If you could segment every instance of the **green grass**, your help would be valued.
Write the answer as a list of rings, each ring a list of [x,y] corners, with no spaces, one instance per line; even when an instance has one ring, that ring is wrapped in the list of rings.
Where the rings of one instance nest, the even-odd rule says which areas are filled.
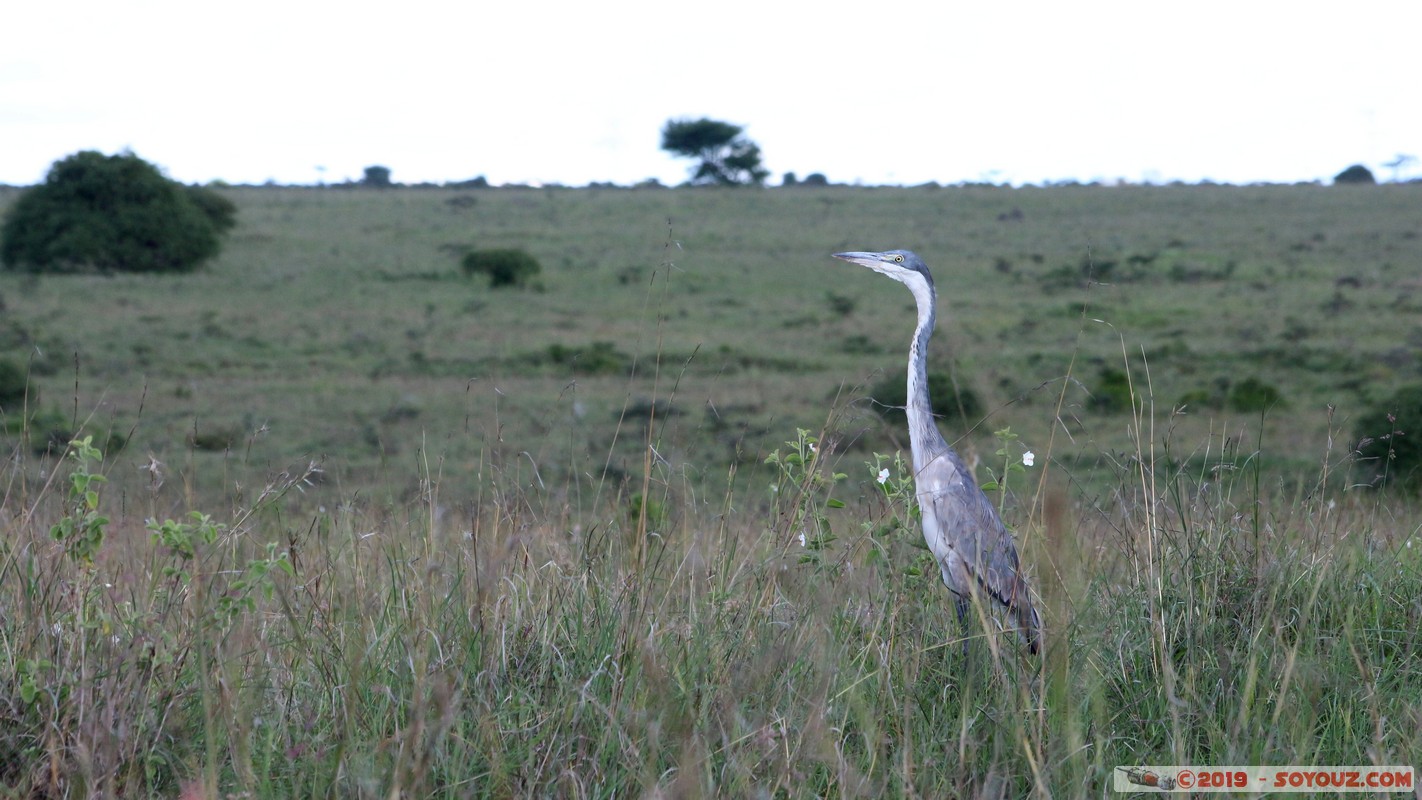
[[[1264,419],[1266,441],[1291,480],[1308,475],[1328,430],[1328,405],[1344,428],[1362,409],[1417,375],[1422,262],[1413,213],[1422,189],[1405,187],[1066,187],[1047,189],[806,189],[744,192],[660,190],[356,191],[301,189],[228,189],[241,211],[222,258],[195,276],[31,276],[0,273],[0,354],[29,369],[34,408],[127,434],[132,463],[157,457],[208,505],[226,501],[238,474],[248,483],[317,458],[343,493],[400,499],[420,441],[467,468],[492,449],[500,459],[528,452],[548,477],[583,479],[587,459],[639,472],[639,448],[616,433],[624,406],[649,400],[657,374],[679,378],[675,417],[659,430],[681,466],[719,476],[730,459],[754,465],[795,427],[813,427],[842,388],[852,400],[901,362],[912,327],[911,301],[900,287],[827,257],[836,250],[912,246],[928,258],[942,291],[942,323],[931,358],[976,391],[993,415],[961,445],[971,453],[992,429],[1010,424],[1031,441],[1058,429],[1053,411],[1065,381],[1064,417],[1074,434],[1057,452],[1073,458],[1128,446],[1117,421],[1087,412],[1097,371],[1149,357],[1153,400],[1162,410],[1218,381],[1253,376],[1281,388],[1287,411]],[[542,263],[544,292],[495,291],[460,274],[457,254],[465,248],[524,248]],[[1260,416],[1195,410],[1174,423],[1192,441],[1223,427],[1252,438]],[[866,451],[902,445],[898,431],[867,413],[855,438]],[[190,441],[208,429],[240,432],[240,448],[191,452]],[[110,477],[133,494],[147,485],[146,473],[126,467]],[[608,370],[584,369],[583,350]],[[17,430],[15,408],[5,408],[8,429]],[[1016,208],[1021,221],[997,220]]]
[[[10,407],[0,566],[0,657],[16,668],[0,686],[0,796],[254,796],[1102,796],[1116,764],[1410,764],[1422,750],[1422,540],[1415,501],[1356,490],[1349,469],[1349,420],[1415,371],[1418,258],[1411,186],[703,191],[487,191],[455,205],[446,191],[233,190],[240,226],[213,268],[181,278],[0,275],[0,352],[28,365],[33,410],[104,447],[104,459],[34,455],[43,427]],[[883,371],[899,368],[913,316],[902,287],[828,260],[827,252],[907,245],[933,265],[944,307],[933,359],[965,376],[993,413],[959,443],[986,478],[1004,467],[989,433],[1010,424],[1038,466],[1011,476],[1006,508],[1044,607],[1047,652],[1038,660],[982,619],[963,632],[919,540],[901,468],[883,488],[871,478],[902,435],[855,402]],[[545,292],[495,292],[462,278],[446,245],[525,248],[542,262]],[[1172,408],[1177,396],[1250,377],[1276,385],[1287,404],[1267,414]],[[1123,412],[1095,414],[1084,391],[1107,367],[1130,375]],[[1113,284],[1091,283],[1093,265],[1110,261]]]

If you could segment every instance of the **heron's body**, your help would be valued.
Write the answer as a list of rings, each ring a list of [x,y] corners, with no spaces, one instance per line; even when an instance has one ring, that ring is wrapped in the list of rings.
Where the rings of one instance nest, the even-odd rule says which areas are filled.
[[[914,295],[917,308],[917,324],[909,352],[906,407],[916,490],[925,541],[939,565],[945,585],[956,595],[959,617],[965,616],[969,599],[980,590],[1012,612],[1032,652],[1037,653],[1041,622],[1031,602],[1030,591],[1020,569],[1015,545],[991,501],[979,488],[970,472],[941,434],[932,415],[927,386],[926,350],[936,322],[936,292],[927,266],[912,251],[896,250],[879,253],[863,252],[839,253],[835,257],[875,270],[905,284]]]

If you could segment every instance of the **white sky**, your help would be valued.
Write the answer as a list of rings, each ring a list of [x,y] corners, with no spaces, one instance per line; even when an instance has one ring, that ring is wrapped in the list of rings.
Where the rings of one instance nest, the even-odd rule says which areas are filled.
[[[552,2],[509,0],[366,2],[135,0],[13,0],[0,13],[0,184],[40,182],[52,162],[81,149],[131,150],[185,182],[308,183],[359,178],[365,165],[388,165],[397,182],[448,181],[486,175],[492,183],[683,182],[689,165],[659,150],[661,127],[668,118],[706,116],[745,125],[777,183],[782,172],[822,172],[835,182],[885,183],[1090,180],[1255,182],[1327,179],[1352,163],[1365,163],[1383,180],[1394,174],[1382,165],[1401,152],[1422,157],[1422,3],[1417,0],[1203,0],[1198,2],[989,0],[843,2],[587,0]]]

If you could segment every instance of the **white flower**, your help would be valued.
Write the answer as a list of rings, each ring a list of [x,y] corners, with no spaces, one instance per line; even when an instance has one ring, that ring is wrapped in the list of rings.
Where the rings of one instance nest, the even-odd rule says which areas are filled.
[[[803,531],[798,535],[799,542],[802,547],[806,547],[806,537]]]
[[[879,471],[877,478],[877,482],[882,485],[886,483],[890,475],[890,469],[884,468]]]
[[[1026,451],[1022,457],[1022,461],[1023,465],[1029,467],[1033,466],[1035,459],[1035,454],[1031,451]]]
[[[817,447],[815,442],[811,441],[808,444],[808,448],[811,453],[817,453]]]

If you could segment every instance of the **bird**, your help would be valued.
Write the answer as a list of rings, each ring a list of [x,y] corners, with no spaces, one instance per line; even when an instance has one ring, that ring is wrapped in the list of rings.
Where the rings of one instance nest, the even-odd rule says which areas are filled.
[[[1031,653],[1037,654],[1041,639],[1041,620],[1031,601],[1031,592],[1021,569],[1015,544],[992,501],[984,494],[956,451],[946,442],[933,417],[927,383],[927,347],[936,323],[936,290],[929,269],[920,257],[907,249],[878,252],[845,252],[833,257],[868,268],[904,284],[916,299],[917,321],[908,356],[906,412],[910,439],[914,484],[925,540],[941,571],[943,581],[954,596],[959,622],[965,625],[971,596],[979,590],[1005,608],[1015,619]]]

